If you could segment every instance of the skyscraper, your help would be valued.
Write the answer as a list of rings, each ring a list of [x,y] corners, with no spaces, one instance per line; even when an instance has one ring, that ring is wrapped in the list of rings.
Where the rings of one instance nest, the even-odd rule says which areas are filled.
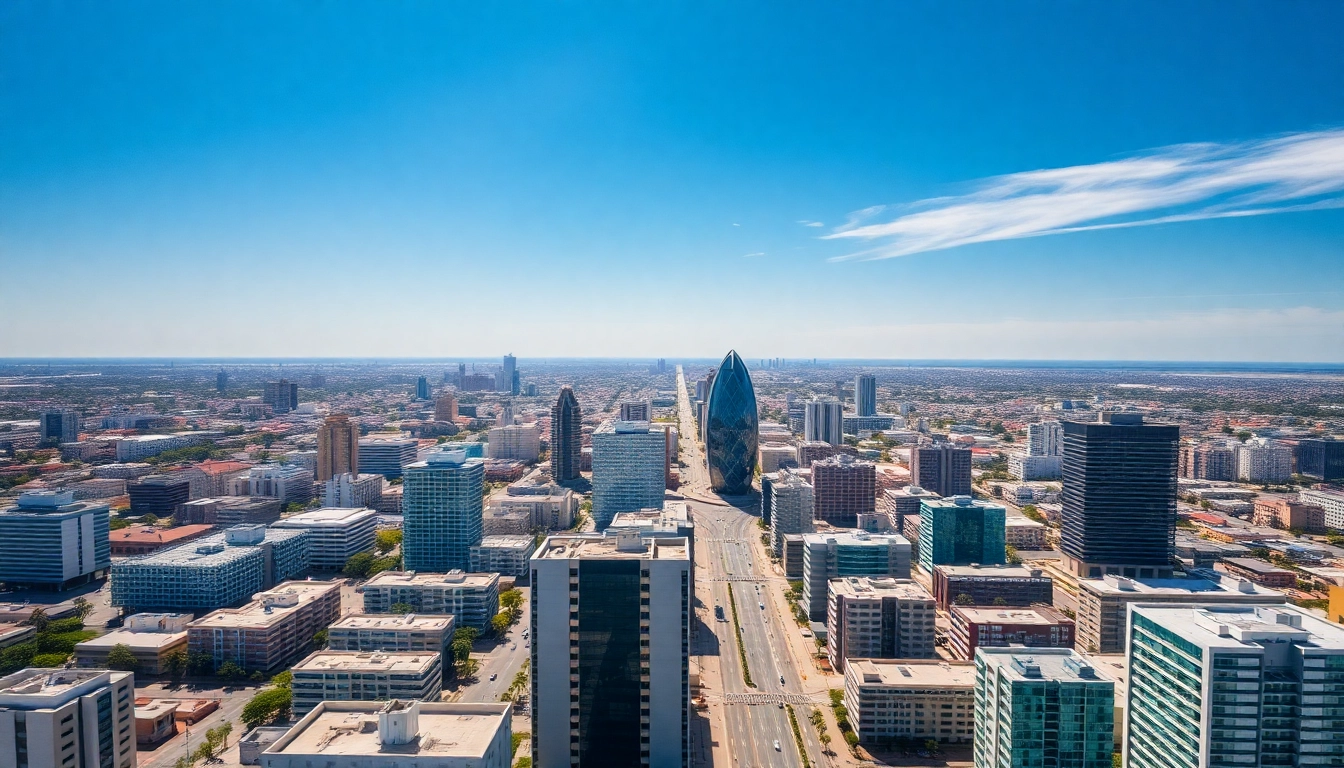
[[[1075,575],[1096,579],[1107,573],[1140,578],[1169,578],[1173,572],[1171,561],[1176,519],[1176,479],[1179,427],[1172,425],[1145,425],[1140,414],[1102,414],[1102,421],[1086,423],[1063,421],[1064,438],[1062,535],[1060,546],[1065,566]]]
[[[298,387],[297,382],[290,382],[283,378],[277,382],[268,382],[264,384],[263,402],[272,406],[273,412],[277,414],[287,413],[298,408]]]
[[[567,386],[562,388],[551,412],[550,457],[552,477],[555,482],[563,484],[579,479],[582,454],[582,410],[571,388]]]
[[[516,357],[511,354],[505,354],[503,358],[501,371],[496,383],[496,391],[517,394],[514,388],[517,379],[516,374]]]
[[[440,394],[435,402],[435,421],[453,422],[457,417],[458,413],[456,400],[452,392],[445,391]]]
[[[771,482],[770,505],[771,548],[777,558],[781,558],[783,554],[785,535],[810,533],[813,529],[814,488],[800,476],[786,471],[778,479]]]
[[[688,541],[684,538],[642,538],[633,531],[612,537],[562,535],[549,537],[530,560],[532,609],[531,698],[533,714],[532,764],[537,766],[686,768],[689,764],[691,569]]]
[[[318,432],[317,464],[316,481],[325,482],[340,474],[359,474],[359,429],[358,424],[351,422],[347,415],[338,413],[327,416]]]
[[[80,418],[78,412],[66,409],[44,411],[40,417],[40,433],[41,441],[46,444],[56,444],[77,442],[80,425]]]
[[[485,461],[481,459],[468,459],[463,451],[441,450],[429,455],[425,461],[415,463],[405,468],[402,509],[404,519],[403,570],[443,573],[456,569],[465,571],[469,567],[471,547],[480,543],[483,531],[483,496]]]
[[[666,434],[660,430],[650,430],[647,422],[616,422],[605,422],[592,434],[592,516],[598,530],[604,530],[616,513],[637,511],[648,508],[659,509],[663,507],[665,491]]]
[[[969,449],[955,447],[947,443],[921,446],[911,449],[910,458],[911,483],[942,496],[970,495],[972,455]]]
[[[815,497],[815,511],[814,518],[842,528],[852,528],[857,526],[857,515],[874,513],[876,506],[876,472],[873,463],[858,460],[848,455],[839,455],[812,462],[812,481]]]
[[[421,376],[417,378],[416,391],[416,398],[419,400],[427,400],[431,399],[431,395],[430,388],[427,377]]]
[[[814,398],[805,404],[804,431],[805,440],[811,442],[824,442],[834,445],[843,445],[843,405],[835,398]]]
[[[217,392],[222,393],[227,389],[228,375],[224,369],[220,369],[216,376],[216,384]]]
[[[741,494],[750,492],[756,460],[758,439],[758,413],[753,385],[745,364],[735,351],[730,351],[722,361],[710,390],[706,414],[706,456],[712,489],[718,493]]]
[[[856,377],[855,390],[856,414],[861,417],[866,416],[873,416],[877,414],[876,395],[876,380],[874,376],[869,374],[860,374]]]
[[[1344,479],[1344,441],[1331,438],[1307,438],[1298,442],[1296,455],[1299,473],[1313,479],[1323,482],[1339,482]]]

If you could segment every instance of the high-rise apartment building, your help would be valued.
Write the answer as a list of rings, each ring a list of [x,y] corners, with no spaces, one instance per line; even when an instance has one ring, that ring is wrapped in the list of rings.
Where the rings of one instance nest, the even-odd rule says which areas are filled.
[[[854,528],[857,523],[857,515],[872,514],[876,508],[876,469],[872,463],[858,460],[845,454],[813,462],[811,466],[815,505],[813,518],[841,528]]]
[[[366,437],[359,440],[358,447],[359,455],[358,474],[380,474],[389,480],[401,477],[405,467],[416,460],[418,442],[413,439],[397,437]]]
[[[273,524],[272,529],[294,529],[308,532],[309,562],[311,567],[318,570],[336,571],[342,569],[353,555],[373,550],[374,546],[378,515],[374,510],[366,508],[321,508],[290,516]]]
[[[110,513],[108,504],[89,501],[74,502],[73,491],[36,491],[20,494],[16,505],[0,510],[0,581],[10,586],[24,585],[60,589],[88,582],[106,572],[112,566],[109,534]]]
[[[622,402],[619,407],[619,419],[623,421],[652,421],[653,415],[653,409],[651,400],[645,400],[641,401],[632,401]]]
[[[1131,768],[1196,768],[1230,765],[1251,767],[1325,765],[1340,764],[1342,756],[1339,693],[1344,687],[1344,628],[1293,606],[1181,606],[1135,605],[1132,609],[1127,648],[1129,674],[1125,722],[1124,763]]]
[[[1293,452],[1291,448],[1275,441],[1263,438],[1252,438],[1236,448],[1237,480],[1246,483],[1284,483],[1292,478]]]
[[[783,557],[785,535],[807,533],[813,532],[814,488],[799,475],[785,472],[781,474],[778,479],[770,481],[770,511],[769,515],[772,551],[777,558]],[[763,478],[763,494],[765,484]]]
[[[342,473],[331,478],[324,483],[322,501],[323,506],[328,507],[377,509],[381,505],[385,480],[382,475],[373,474],[361,475]]]
[[[567,386],[562,388],[556,402],[551,408],[550,459],[552,478],[556,483],[565,484],[579,479],[582,456],[582,410],[571,388]]]
[[[417,378],[416,391],[416,399],[426,401],[431,399],[431,392],[428,380],[424,375]]]
[[[1321,482],[1336,483],[1344,480],[1344,440],[1329,438],[1308,438],[1299,441],[1296,451],[1298,472],[1307,477]]]
[[[212,612],[187,624],[189,651],[194,654],[206,654],[212,657],[215,669],[230,661],[247,670],[271,674],[289,665],[309,651],[314,636],[341,616],[341,582],[303,580],[281,583],[271,590],[254,595],[252,601],[236,609],[225,609]]]
[[[964,496],[939,499],[926,499],[921,502],[919,560],[921,568],[930,575],[937,565],[993,565],[1006,563],[1005,532],[1006,509],[1002,506]]]
[[[843,445],[843,407],[839,400],[832,398],[815,398],[805,403],[804,428],[804,440],[811,442],[823,442],[833,445]]]
[[[458,415],[457,402],[453,392],[446,391],[441,393],[435,401],[435,421],[454,422]]]
[[[1038,456],[1061,456],[1063,452],[1063,432],[1059,421],[1045,421],[1028,424],[1028,454]]]
[[[460,570],[435,573],[407,571],[385,571],[373,576],[360,587],[366,613],[388,613],[395,604],[409,605],[416,614],[452,614],[456,627],[468,626],[480,629],[487,628],[490,620],[498,613],[499,583],[500,575],[496,573],[466,573]]]
[[[511,353],[503,356],[500,374],[496,381],[496,391],[515,395],[519,394],[518,389],[517,360]]]
[[[130,672],[84,669],[28,668],[0,678],[0,765],[18,768],[133,768],[137,764],[134,675]]]
[[[454,569],[465,570],[469,565],[471,547],[480,543],[483,533],[482,517],[485,461],[481,459],[468,459],[463,451],[441,450],[406,468],[403,486],[403,565],[407,571],[447,572]]]
[[[40,417],[40,441],[45,444],[52,445],[77,442],[80,428],[80,418],[78,412],[66,409],[44,411]]]
[[[935,654],[935,627],[936,607],[933,599],[923,587],[911,580],[880,577],[848,577],[831,579],[828,586],[827,629],[827,652],[832,668],[842,674],[848,658],[933,658]]]
[[[360,437],[358,424],[353,423],[346,414],[333,414],[325,418],[318,432],[318,449],[316,479],[320,482],[325,482],[340,474],[347,473],[357,474],[359,470],[359,447]]]
[[[716,492],[736,495],[750,492],[755,468],[759,426],[756,399],[752,382],[745,364],[735,351],[730,351],[723,360],[709,392],[706,411],[705,448],[712,489]]]
[[[828,582],[835,578],[855,576],[886,577],[908,579],[910,575],[911,544],[901,536],[892,534],[871,534],[864,532],[820,533],[803,534],[803,599],[812,621],[825,621],[828,596]]]
[[[976,655],[974,759],[976,768],[1111,768],[1115,719],[1115,683],[1072,650],[1064,648],[982,648]]]
[[[527,424],[512,424],[490,428],[488,435],[487,453],[489,458],[531,462],[536,461],[540,453],[540,426],[534,422]]]
[[[1188,443],[1180,446],[1178,460],[1178,474],[1182,477],[1193,479],[1220,481],[1232,481],[1237,479],[1236,450],[1224,441],[1207,441],[1196,443]]]
[[[1063,422],[1064,437],[1062,537],[1060,545],[1065,567],[1078,576],[1095,579],[1106,573],[1138,578],[1171,577],[1176,514],[1176,478],[1179,431],[1178,426],[1145,424],[1140,414],[1104,414],[1098,422]]]
[[[857,374],[855,384],[855,395],[856,413],[858,417],[873,416],[877,415],[876,382],[876,377],[870,374]]]
[[[268,382],[264,384],[262,402],[271,406],[275,414],[287,413],[298,408],[298,384],[282,378],[277,382]]]
[[[949,443],[939,443],[912,448],[910,452],[911,483],[945,497],[971,495],[971,477],[972,455],[970,449],[956,447]]]
[[[689,548],[683,538],[647,538],[630,531],[611,538],[591,536],[552,536],[538,549],[531,562],[532,702],[533,722],[532,763],[538,766],[648,766],[652,768],[688,768],[690,764],[690,723],[689,649],[692,596]]]
[[[314,476],[312,471],[306,467],[298,464],[262,464],[250,468],[247,473],[234,479],[234,495],[244,495],[256,497],[270,497],[278,499],[282,506],[291,503],[306,504],[314,498]]]
[[[598,530],[604,529],[616,513],[662,508],[665,494],[666,435],[661,431],[650,430],[647,422],[616,422],[605,422],[592,434],[592,515]]]

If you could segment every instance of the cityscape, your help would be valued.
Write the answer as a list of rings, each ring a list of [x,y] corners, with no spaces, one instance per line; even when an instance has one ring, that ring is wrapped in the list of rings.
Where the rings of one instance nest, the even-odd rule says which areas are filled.
[[[0,11],[0,768],[1344,768],[1344,4],[1327,2],[931,3],[505,3],[273,0],[196,3],[12,0]]]

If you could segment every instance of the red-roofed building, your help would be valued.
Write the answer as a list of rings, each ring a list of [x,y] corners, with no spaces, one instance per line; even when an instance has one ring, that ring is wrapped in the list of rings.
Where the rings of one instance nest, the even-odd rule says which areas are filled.
[[[1208,526],[1222,527],[1227,525],[1226,519],[1217,515],[1201,512],[1192,512],[1181,515],[1194,522]]]
[[[112,556],[140,555],[151,553],[165,547],[177,545],[197,538],[213,530],[216,526],[206,525],[184,525],[171,528],[164,528],[153,526],[135,526],[111,531],[109,535]]]

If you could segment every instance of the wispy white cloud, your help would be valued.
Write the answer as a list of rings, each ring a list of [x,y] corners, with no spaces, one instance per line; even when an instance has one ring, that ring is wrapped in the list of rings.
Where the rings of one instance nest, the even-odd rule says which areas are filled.
[[[824,223],[819,221],[799,220],[797,223],[807,227],[813,227],[818,228],[824,226]]]
[[[749,253],[744,255],[743,258],[752,258],[765,256],[767,254],[764,252],[755,252]]]
[[[969,194],[924,200],[907,206],[877,206],[858,211],[825,239],[853,239],[872,242],[873,246],[832,260],[885,259],[977,243],[1093,230],[1329,208],[1344,207],[1344,129],[1294,134],[1256,141],[1225,144],[1185,144],[1162,148],[1125,159],[1101,163],[1012,174],[983,180]]]

